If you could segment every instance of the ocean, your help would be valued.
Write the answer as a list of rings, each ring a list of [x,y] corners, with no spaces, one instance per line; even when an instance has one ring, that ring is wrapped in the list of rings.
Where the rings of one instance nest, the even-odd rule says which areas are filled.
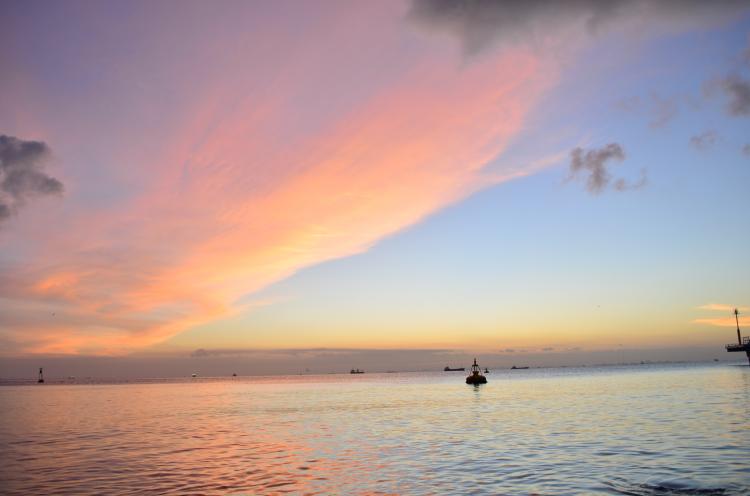
[[[466,386],[463,372],[216,378],[109,383],[8,385],[0,387],[0,493],[11,495],[54,494],[403,494],[523,494],[729,495],[750,494],[750,366],[721,364],[672,364],[490,371],[486,386]]]

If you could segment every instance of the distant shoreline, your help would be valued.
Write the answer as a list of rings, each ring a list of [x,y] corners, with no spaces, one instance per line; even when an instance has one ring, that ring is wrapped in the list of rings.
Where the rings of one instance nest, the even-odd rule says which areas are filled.
[[[263,383],[302,378],[306,379],[339,377],[362,381],[372,377],[432,374],[439,376],[447,376],[443,370],[428,370],[370,372],[366,374],[351,376],[350,371],[314,373],[247,375],[200,376],[195,377],[187,376],[124,378],[86,377],[64,378],[47,377],[44,384],[37,384],[36,377],[20,378],[0,378],[0,386],[31,386],[100,385],[166,384],[170,383],[179,384],[219,382],[250,382]],[[533,367],[523,370],[513,370],[507,367],[490,369],[497,377],[506,372],[516,377],[547,371],[556,371],[585,369],[590,370],[601,369],[610,370],[620,368],[626,368],[636,370],[644,368],[683,366],[697,367],[702,366],[742,366],[750,368],[744,360],[715,362],[717,361],[670,361],[581,365],[572,366],[566,365],[559,366]]]

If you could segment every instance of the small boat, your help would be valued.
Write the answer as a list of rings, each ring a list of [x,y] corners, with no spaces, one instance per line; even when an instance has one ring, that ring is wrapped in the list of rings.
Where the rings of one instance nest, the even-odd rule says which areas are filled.
[[[350,374],[363,374],[365,373],[364,370],[361,370],[357,368],[358,369],[352,369],[350,370]]]
[[[488,383],[485,376],[481,375],[481,370],[477,363],[475,358],[473,364],[471,368],[471,373],[466,379],[466,383],[475,385]]]
[[[514,366],[511,367],[511,370],[522,370],[529,369],[529,367],[527,366],[523,366],[519,367],[514,365]]]
[[[191,376],[192,378],[196,378],[197,377],[197,373],[192,373]]]
[[[444,369],[444,371],[448,372],[453,371],[464,371],[465,369],[465,367],[452,368],[448,366],[447,365]]]

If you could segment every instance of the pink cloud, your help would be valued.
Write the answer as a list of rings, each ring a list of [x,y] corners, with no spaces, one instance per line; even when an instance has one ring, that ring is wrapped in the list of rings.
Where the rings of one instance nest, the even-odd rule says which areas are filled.
[[[737,323],[735,320],[734,315],[730,317],[706,318],[696,319],[692,321],[692,323],[709,325],[719,327],[736,327]],[[739,323],[740,327],[746,326],[750,326],[750,318],[746,317],[739,317]]]
[[[517,50],[487,55],[468,64],[432,45],[404,38],[402,20],[389,8],[368,19],[366,36],[360,21],[335,30],[329,21],[313,28],[322,38],[309,37],[310,46],[275,45],[280,53],[272,59],[262,59],[260,74],[251,61],[241,65],[242,54],[212,62],[201,82],[172,80],[183,106],[157,121],[168,125],[168,132],[134,124],[113,137],[109,128],[100,131],[111,144],[111,168],[128,168],[125,200],[94,212],[77,206],[52,220],[40,221],[36,228],[19,227],[11,246],[21,261],[8,274],[16,283],[1,290],[16,325],[3,336],[16,350],[37,353],[120,353],[156,344],[192,327],[242,310],[237,300],[312,264],[365,251],[380,239],[416,223],[429,214],[487,185],[525,173],[523,169],[487,176],[480,172],[523,128],[524,117],[556,77],[554,69],[533,53]],[[138,103],[146,113],[162,107],[156,93]],[[309,55],[299,64],[284,63],[284,50]],[[76,140],[76,130],[55,130],[60,139]],[[97,113],[81,126],[94,133]],[[354,48],[337,48],[349,35],[354,39]],[[361,53],[375,53],[374,60],[362,59]],[[249,82],[246,89],[235,81]]]
[[[748,307],[739,307],[728,304],[709,303],[709,304],[699,306],[698,309],[726,312],[733,313],[736,308],[741,312],[748,311]]]
[[[725,316],[721,317],[700,318],[692,321],[692,323],[709,325],[719,327],[736,327],[737,325],[744,326],[750,325],[750,318],[743,316],[741,312],[747,312],[749,307],[737,306],[726,304],[710,303],[697,307],[700,309],[725,313]],[[736,319],[734,313],[735,309],[739,311],[740,315],[738,319]]]

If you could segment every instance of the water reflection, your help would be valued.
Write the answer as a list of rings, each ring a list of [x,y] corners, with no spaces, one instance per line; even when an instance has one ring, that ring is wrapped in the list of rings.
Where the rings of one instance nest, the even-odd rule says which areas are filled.
[[[494,493],[601,494],[741,494],[750,487],[750,432],[747,428],[750,387],[750,370],[724,366],[680,367],[609,369],[495,371],[489,384],[471,388],[459,377],[440,374],[368,374],[355,380],[345,376],[210,380],[196,379],[181,383],[0,388],[0,454],[0,481],[6,494],[188,493],[413,494]]]

